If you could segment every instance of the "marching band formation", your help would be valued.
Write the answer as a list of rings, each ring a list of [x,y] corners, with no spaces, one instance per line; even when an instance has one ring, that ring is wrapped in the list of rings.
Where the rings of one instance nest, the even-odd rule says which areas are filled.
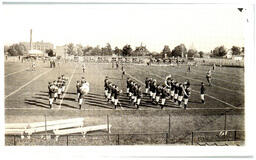
[[[177,105],[181,107],[182,107],[182,102],[185,110],[188,106],[188,103],[191,93],[190,83],[188,79],[183,83],[175,81],[171,76],[172,75],[170,75],[166,77],[164,84],[157,83],[156,79],[148,78],[146,78],[145,83],[145,92],[142,91],[142,89],[141,85],[134,80],[133,80],[129,77],[127,78],[126,85],[127,87],[126,94],[129,99],[131,104],[135,106],[138,110],[140,106],[142,97],[145,96],[149,96],[150,99],[152,104],[156,105],[160,105],[160,108],[163,109],[166,105],[166,100],[169,99]],[[113,104],[116,110],[118,103],[121,107],[121,104],[118,99],[119,94],[122,93],[122,90],[119,90],[118,86],[109,81],[109,79],[107,75],[104,81],[105,97],[107,101]],[[206,90],[203,81],[201,84],[200,94],[201,96],[201,101],[204,105],[205,103],[204,95]]]
[[[63,75],[60,76],[62,77],[58,77],[58,80],[54,80],[53,82],[49,82],[48,84],[49,96],[49,104],[51,110],[53,106],[53,102],[56,102],[57,98],[60,99],[61,99],[64,93],[66,88],[66,84],[68,80],[68,78]]]
[[[83,102],[83,101],[85,97],[89,92],[89,83],[84,79],[86,78],[82,77],[81,81],[77,81],[76,85],[77,91],[77,100],[79,104],[79,109],[81,110]]]
[[[143,92],[140,84],[131,78],[127,76],[126,85],[126,95],[129,100],[131,105],[134,105],[138,110],[141,105],[141,100],[144,96],[150,98],[151,103],[158,106],[159,104],[162,110],[166,105],[167,98],[179,107],[183,107],[185,110],[188,106],[188,104],[191,93],[190,81],[188,79],[184,82],[179,82],[174,79],[170,75],[165,78],[164,83],[160,83],[155,79],[146,77],[145,82],[145,91]],[[65,93],[67,81],[70,80],[62,74],[58,79],[52,82],[49,82],[48,86],[49,94],[49,100],[50,110],[53,106],[53,102],[56,102],[57,99],[62,99],[64,93]],[[108,76],[106,76],[104,82],[104,92],[105,98],[108,102],[113,104],[115,110],[119,104],[122,108],[122,105],[119,100],[119,95],[123,92],[117,85],[110,81]],[[77,97],[77,101],[79,105],[79,109],[81,110],[82,106],[85,96],[89,93],[90,87],[88,83],[83,76],[82,79],[76,82]],[[200,96],[202,104],[205,104],[205,100],[204,96],[206,90],[203,82],[201,82]],[[206,79],[211,87],[211,69],[206,74]],[[82,68],[83,74],[85,71],[85,66],[83,63]]]

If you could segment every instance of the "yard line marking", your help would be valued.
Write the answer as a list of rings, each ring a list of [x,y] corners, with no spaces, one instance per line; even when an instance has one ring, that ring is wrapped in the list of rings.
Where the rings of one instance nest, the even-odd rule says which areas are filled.
[[[233,76],[237,76],[237,74],[236,73],[232,73],[221,70],[223,69],[218,67],[220,69],[217,70],[217,67],[216,70],[216,71],[220,71],[221,72],[215,72],[218,73],[222,73]],[[204,70],[204,68],[200,68],[199,70],[207,72],[210,68],[212,71],[212,67],[209,67],[209,69],[205,68]],[[202,65],[201,64],[201,66],[202,66]]]
[[[230,106],[233,108],[239,108],[235,106],[224,101],[210,95],[206,94],[204,95],[207,96],[216,100]],[[145,84],[143,82],[132,76],[128,73],[126,74],[128,75],[134,79],[139,82],[144,86]],[[161,78],[161,79],[165,79],[163,78],[158,75],[153,73],[155,75]],[[200,94],[200,92],[193,90],[192,91]]]
[[[231,82],[227,80],[220,79],[216,78],[213,78],[220,81],[221,81],[230,83],[235,85],[242,86],[244,85],[242,84],[241,83],[243,82],[239,83],[233,82]],[[213,71],[212,75],[213,74],[214,75],[218,75],[216,73],[218,72]],[[201,72],[193,71],[199,73]],[[203,77],[203,76],[199,76],[202,77]],[[219,76],[220,76],[220,75],[219,74]],[[204,77],[204,78],[205,78],[206,77]]]
[[[239,91],[228,89],[224,87],[219,86],[212,84],[212,86],[226,90],[231,92],[235,92],[241,94],[245,94]],[[176,74],[173,74],[187,79],[188,79],[200,82],[204,81],[202,80],[195,79],[193,78],[189,78],[189,77]],[[168,73],[169,72],[163,71],[164,73]]]
[[[243,94],[241,95],[245,94],[239,91],[229,89],[219,86],[212,84],[212,86],[226,90],[231,92],[235,92],[239,94]],[[204,81],[202,80],[195,79],[193,78],[189,78],[189,77],[176,74],[172,74],[174,75],[182,77],[188,79],[200,82]],[[162,77],[153,73],[149,73],[152,74],[160,78],[162,78]],[[161,72],[168,73],[170,72],[163,71]],[[142,71],[140,69],[136,69],[134,70],[139,70]]]
[[[44,110],[55,111],[59,111],[59,109],[57,108],[50,109],[46,108],[13,108],[7,107],[9,108],[5,108],[5,110]],[[230,110],[234,110],[234,108],[187,108],[187,109],[192,110],[228,110],[226,109]],[[114,111],[114,109],[84,109],[82,110],[89,111],[104,111],[102,110],[110,111]],[[175,108],[165,107],[162,109],[169,110],[167,111],[172,110],[180,110],[184,108]],[[79,108],[75,109],[69,109],[65,108],[60,110],[65,111],[78,111],[80,112]],[[143,107],[142,105],[138,110],[146,111],[151,110],[157,110],[155,109],[150,109],[152,108],[145,109],[144,105]],[[122,111],[129,111],[134,110],[134,111],[137,109],[127,109],[123,108]],[[235,108],[237,110],[244,110],[244,108],[240,107],[239,108]],[[160,107],[159,110],[161,110]]]
[[[71,80],[72,82],[72,79],[77,67],[77,63],[75,67],[75,68],[72,74],[66,89],[65,93],[64,93],[62,98],[60,102],[59,109],[60,109],[64,98],[66,95],[66,90],[67,92],[69,87]]]
[[[20,87],[16,90],[9,94],[10,95],[5,96],[5,99],[14,94],[21,90],[21,89],[25,87],[31,83],[39,78],[45,74],[51,71],[52,71],[52,69],[47,71],[43,73],[42,73],[31,80],[22,86]]]
[[[25,69],[11,73],[4,75],[4,77],[7,77],[11,75],[25,71],[30,68],[27,68]]]
[[[220,79],[216,78],[213,78],[216,80],[226,82],[231,83],[235,85],[243,86],[244,85],[234,82],[230,82],[227,80]],[[192,70],[194,71],[188,72],[180,70],[180,69],[179,67],[179,72],[188,73],[194,74],[195,72],[198,73],[202,73],[197,71],[195,70],[197,69]],[[212,72],[214,76],[214,74],[218,75],[215,73],[218,73],[214,71]],[[206,78],[204,76],[198,75],[201,77]],[[207,72],[207,71],[206,70],[206,72]]]
[[[202,73],[194,70],[199,70],[201,69],[196,68],[195,67],[193,71],[190,72],[182,71],[182,68],[174,68],[176,69],[180,71],[180,72],[187,73],[192,73],[193,74],[195,72],[200,73]],[[214,78],[214,79],[225,82],[231,83],[235,85],[244,86],[242,84],[234,82],[230,82],[227,80],[220,79],[216,78]],[[214,76],[214,74],[220,76],[222,75],[217,74],[221,72],[216,72],[214,71],[212,72]],[[200,76],[200,77],[204,77],[205,78],[204,76]],[[207,70],[204,71],[206,72],[209,70],[205,71]],[[202,69],[201,71],[203,71]],[[173,67],[172,68],[173,70]]]

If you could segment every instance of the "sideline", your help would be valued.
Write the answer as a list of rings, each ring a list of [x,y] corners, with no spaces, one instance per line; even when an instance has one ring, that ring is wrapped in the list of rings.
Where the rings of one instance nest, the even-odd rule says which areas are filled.
[[[28,85],[42,76],[49,72],[53,70],[54,69],[52,69],[47,71],[43,73],[42,73],[31,80],[22,86],[17,89],[11,93],[9,95],[5,96],[5,99],[12,95],[16,93]]]
[[[4,75],[5,78],[14,74],[22,72],[27,70],[28,69],[30,68],[25,68],[25,69],[18,71],[10,73],[6,75]]]
[[[60,102],[59,108],[57,109],[60,109],[63,102],[63,100],[66,95],[66,90],[67,92],[69,87],[71,80],[72,82],[72,79],[77,67],[77,65],[76,65],[74,70],[72,74],[66,89],[65,93],[64,93]]]

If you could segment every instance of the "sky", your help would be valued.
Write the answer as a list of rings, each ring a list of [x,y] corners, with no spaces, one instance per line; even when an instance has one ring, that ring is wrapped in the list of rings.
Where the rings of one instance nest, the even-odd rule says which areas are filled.
[[[113,49],[116,45],[120,48],[127,44],[131,45],[133,49],[141,44],[145,45],[151,51],[159,52],[163,49],[164,45],[169,45],[171,49],[180,44],[184,43],[187,49],[194,48],[200,51],[208,52],[218,46],[223,45],[229,49],[234,45],[239,46],[244,46],[244,26],[245,22],[244,15],[238,11],[237,6],[230,5],[201,5],[197,4],[189,5],[119,5],[109,5],[3,5],[4,37],[4,44],[9,44],[26,41],[29,42],[29,37],[30,29],[33,29],[33,41],[39,41],[52,42],[55,46],[71,43],[94,46],[98,45],[103,48],[109,42]]]

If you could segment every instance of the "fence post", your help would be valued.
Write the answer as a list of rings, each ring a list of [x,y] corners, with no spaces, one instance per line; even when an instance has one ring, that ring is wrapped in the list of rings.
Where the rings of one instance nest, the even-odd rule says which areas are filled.
[[[192,136],[191,143],[193,145],[194,133],[192,131],[192,135],[191,133]]]
[[[166,133],[166,144],[168,144],[168,133]]]
[[[108,141],[110,139],[109,134],[110,131],[109,126],[109,115],[107,113],[107,125],[108,137]]]
[[[170,123],[170,113],[169,115],[169,122],[168,133],[170,136],[170,126],[171,128]]]
[[[235,131],[234,136],[234,141],[236,141],[236,137],[237,131],[235,129],[234,133]]]
[[[225,132],[227,127],[226,126],[227,116],[227,112],[225,110],[225,121],[224,128]]]
[[[47,136],[47,125],[46,114],[44,115],[45,119],[45,135],[46,141],[48,137]]]
[[[16,145],[16,136],[14,134],[13,139],[13,143],[15,147]]]
[[[67,147],[69,145],[68,140],[69,142],[68,136],[68,134],[66,139],[67,143]]]
[[[109,115],[107,115],[107,130],[109,134]]]
[[[117,145],[119,145],[119,134],[117,134]]]

